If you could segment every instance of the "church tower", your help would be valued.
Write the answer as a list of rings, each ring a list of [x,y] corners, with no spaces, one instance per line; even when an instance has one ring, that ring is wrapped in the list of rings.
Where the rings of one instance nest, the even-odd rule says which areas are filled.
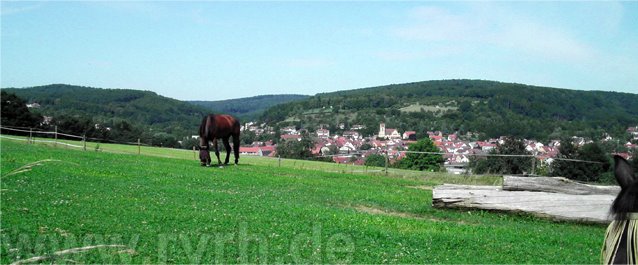
[[[385,123],[380,123],[380,127],[378,135],[379,138],[386,138],[386,132]]]

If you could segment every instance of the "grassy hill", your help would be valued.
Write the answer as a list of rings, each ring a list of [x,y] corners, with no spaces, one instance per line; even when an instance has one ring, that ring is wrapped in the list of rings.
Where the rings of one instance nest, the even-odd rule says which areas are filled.
[[[269,110],[264,113],[262,120],[280,123],[291,123],[308,128],[315,129],[320,124],[329,124],[335,128],[337,124],[342,123],[346,125],[362,124],[367,126],[366,134],[376,134],[379,122],[385,122],[387,128],[396,128],[400,130],[415,130],[420,137],[424,137],[427,130],[441,130],[445,132],[480,132],[489,137],[508,135],[529,138],[544,139],[575,135],[586,136],[599,139],[604,131],[617,135],[623,135],[626,127],[638,125],[638,94],[595,91],[582,91],[477,80],[441,80],[391,85],[320,94],[304,100],[288,103]]]
[[[41,108],[33,110],[43,115],[50,116],[58,116],[63,115],[89,117],[100,123],[112,124],[119,120],[125,120],[135,125],[150,127],[163,132],[172,133],[181,136],[190,135],[196,132],[201,119],[208,111],[203,108],[181,101],[161,96],[153,92],[127,89],[105,89],[58,84],[26,88],[6,88],[2,90],[14,94],[30,103],[35,102],[40,104]]]
[[[1,236],[0,255],[2,264],[73,248],[103,245],[116,245],[87,251],[78,254],[52,255],[44,262],[87,263],[420,263],[574,263],[590,264],[598,262],[604,227],[569,223],[556,223],[530,217],[480,211],[439,210],[431,207],[432,192],[425,188],[441,182],[426,178],[395,178],[362,174],[337,173],[248,163],[222,168],[201,168],[195,160],[73,150],[32,145],[1,139],[2,149],[0,168],[2,173]],[[15,170],[37,161],[42,162],[21,172]]]
[[[267,109],[276,105],[293,101],[305,99],[309,97],[305,95],[289,95],[264,95],[252,97],[217,101],[188,101],[191,103],[205,108],[214,112],[219,112],[233,115],[243,120],[253,120],[257,118]]]
[[[343,123],[347,129],[354,124],[366,125],[363,135],[376,134],[380,122],[385,122],[387,128],[396,128],[400,131],[415,130],[418,138],[426,137],[426,130],[440,130],[447,133],[456,132],[479,132],[481,138],[507,135],[544,140],[577,135],[599,140],[605,131],[624,141],[626,127],[638,125],[638,94],[595,91],[582,91],[477,80],[442,80],[391,85],[320,94],[310,97],[299,95],[270,95],[222,101],[208,102],[197,101],[190,103],[164,97],[152,92],[123,89],[103,89],[64,85],[52,85],[20,89],[8,88],[2,90],[14,93],[30,102],[36,102],[43,105],[37,112],[47,116],[65,115],[89,117],[94,120],[83,125],[91,127],[95,123],[103,123],[115,128],[113,138],[122,141],[134,141],[143,133],[142,139],[146,144],[161,142],[175,142],[185,136],[194,134],[203,115],[210,112],[231,113],[247,121],[255,117],[272,125],[295,125],[314,130],[321,124],[329,124],[332,132],[340,132],[339,124]],[[128,126],[117,126],[118,121],[128,121]],[[129,126],[140,126],[144,129],[128,130]],[[115,131],[125,131],[119,137]]]

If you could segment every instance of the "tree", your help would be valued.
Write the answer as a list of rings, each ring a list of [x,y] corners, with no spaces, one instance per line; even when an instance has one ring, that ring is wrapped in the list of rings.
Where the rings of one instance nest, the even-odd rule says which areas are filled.
[[[528,157],[522,157],[517,155],[530,155],[532,154],[525,150],[525,145],[523,141],[509,136],[502,144],[500,144],[494,149],[489,152],[490,155],[494,155],[483,159],[473,159],[470,164],[470,168],[472,168],[473,172],[477,174],[493,173],[496,174],[522,174],[530,171],[532,158]]]
[[[181,148],[186,149],[193,149],[193,147],[199,147],[199,140],[196,138],[189,137],[185,137],[182,141],[181,144]]]
[[[598,181],[601,175],[609,170],[611,164],[610,159],[603,150],[599,143],[590,143],[583,146],[578,150],[578,159],[586,161],[592,161],[590,162],[580,162],[578,165],[584,175],[576,176],[581,178],[575,178],[575,179],[585,181]]]
[[[365,163],[366,166],[383,167],[385,166],[385,156],[378,154],[371,154],[366,158]]]
[[[444,162],[443,156],[439,154],[412,153],[408,153],[405,158],[399,161],[397,166],[400,168],[424,171],[439,171],[442,163]],[[424,138],[409,146],[409,151],[422,152],[433,152],[435,153],[440,151],[429,138]]]
[[[582,173],[575,162],[561,159],[577,159],[577,151],[578,151],[576,147],[569,138],[565,138],[560,141],[560,145],[558,149],[559,153],[556,160],[552,162],[551,166],[551,176],[559,176],[566,177],[572,179],[576,178],[572,176],[582,175]]]
[[[312,157],[311,147],[313,147],[313,143],[311,139],[305,134],[300,141],[294,140],[288,140],[280,142],[277,146],[276,150],[277,154],[283,158],[300,159],[306,159]]]
[[[336,145],[332,144],[326,147],[328,147],[328,152],[327,152],[322,155],[333,155],[338,154],[339,150],[339,149]]]
[[[26,106],[26,102],[22,99],[18,97],[14,94],[10,94],[4,91],[0,92],[1,104],[1,124],[5,126],[33,127],[38,126],[42,118],[39,116],[30,112]]]
[[[373,146],[368,143],[365,143],[361,145],[360,150],[370,150],[372,147]]]
[[[241,143],[247,145],[251,145],[257,138],[255,131],[245,130],[240,134]]]
[[[95,127],[91,119],[87,117],[76,117],[64,115],[60,115],[53,118],[52,123],[56,126],[58,126],[58,131],[63,132],[68,134],[79,135],[86,135],[89,137],[93,137],[92,131],[95,131]]]
[[[602,175],[609,170],[611,164],[605,152],[599,143],[590,143],[578,148],[572,144],[570,140],[562,140],[559,149],[559,155],[557,160],[552,163],[552,169],[551,176],[560,176],[581,181],[599,181]],[[566,159],[580,160],[581,161],[561,160],[561,158]]]

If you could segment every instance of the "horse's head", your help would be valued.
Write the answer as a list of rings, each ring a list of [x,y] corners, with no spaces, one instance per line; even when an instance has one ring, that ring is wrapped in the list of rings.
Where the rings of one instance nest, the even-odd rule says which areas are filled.
[[[611,209],[612,213],[616,219],[627,219],[629,213],[638,212],[638,181],[630,164],[623,157],[616,155],[614,156],[615,164],[615,177],[621,188],[621,190],[614,201]]]
[[[200,157],[200,165],[203,166],[210,166],[211,160],[211,159],[208,146],[200,146],[199,159]]]
[[[199,146],[200,148],[199,155],[200,161],[201,166],[210,166],[211,160],[210,154],[209,151],[209,145],[208,141],[206,137],[200,134],[199,142],[200,142]]]

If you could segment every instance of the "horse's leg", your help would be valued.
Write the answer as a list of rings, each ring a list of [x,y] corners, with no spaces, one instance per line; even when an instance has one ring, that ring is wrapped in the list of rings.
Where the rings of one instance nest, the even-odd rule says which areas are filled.
[[[221,165],[221,163],[218,147],[218,143],[217,139],[214,139],[213,142],[213,144],[215,151],[216,156],[218,160],[218,165]]]
[[[223,139],[222,137],[223,143],[227,153],[224,164],[227,165],[229,162],[230,153],[231,151],[231,147],[229,141],[229,137],[224,137]]]
[[[239,134],[235,134],[234,136],[233,134],[233,148],[235,160],[235,165],[237,165],[238,164],[240,147],[240,138]]]

